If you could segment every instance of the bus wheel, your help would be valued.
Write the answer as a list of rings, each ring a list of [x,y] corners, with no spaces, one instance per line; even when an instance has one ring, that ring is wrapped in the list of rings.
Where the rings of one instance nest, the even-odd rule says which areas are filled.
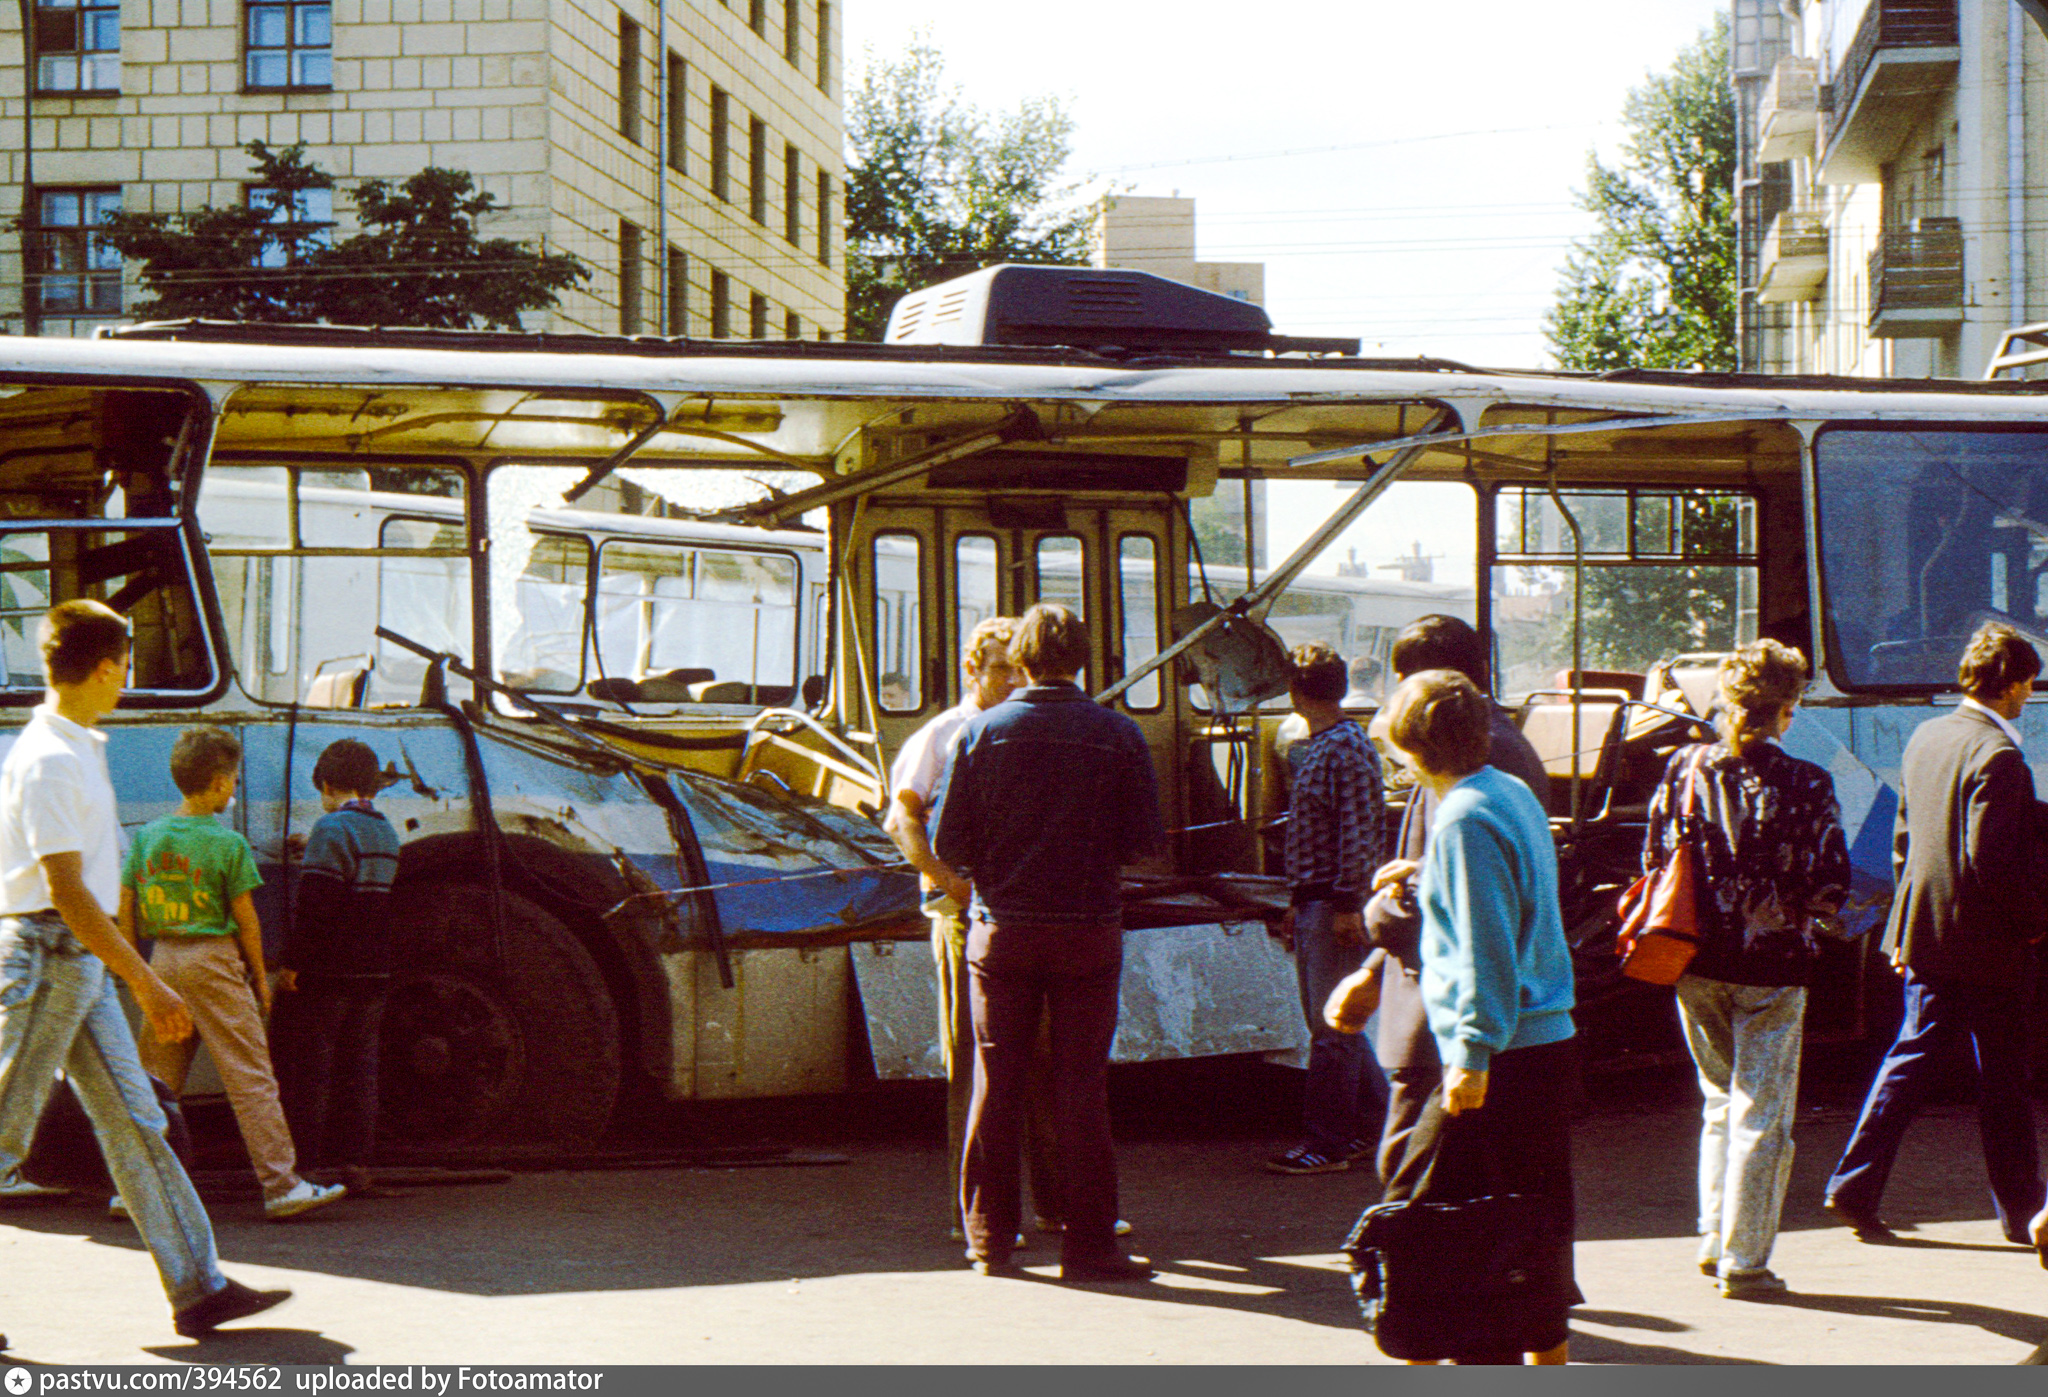
[[[418,1146],[483,1141],[585,1147],[604,1131],[617,1099],[621,1072],[618,1019],[601,973],[588,952],[555,917],[516,893],[503,892],[503,960],[492,953],[491,894],[477,883],[436,881],[394,889],[394,929],[398,937],[397,968],[385,1007],[379,1087],[383,1128],[392,1142]]]

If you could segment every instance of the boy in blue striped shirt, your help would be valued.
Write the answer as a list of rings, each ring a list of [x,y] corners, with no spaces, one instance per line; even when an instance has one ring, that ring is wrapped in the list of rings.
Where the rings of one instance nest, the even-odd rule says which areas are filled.
[[[311,774],[325,812],[309,833],[300,868],[296,901],[285,942],[272,1035],[285,1109],[303,1163],[338,1173],[352,1194],[375,1190],[368,1168],[374,1147],[378,1097],[378,1048],[384,999],[394,962],[387,898],[398,867],[399,839],[390,824],[370,801],[384,782],[374,750],[355,739],[341,739],[326,747]]]

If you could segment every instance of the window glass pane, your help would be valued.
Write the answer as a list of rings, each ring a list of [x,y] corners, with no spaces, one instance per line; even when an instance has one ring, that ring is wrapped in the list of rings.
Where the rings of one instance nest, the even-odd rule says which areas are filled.
[[[1039,538],[1037,548],[1037,600],[1066,606],[1077,614],[1085,617],[1082,566],[1083,553],[1080,539],[1072,536],[1050,535]]]
[[[964,653],[968,638],[977,624],[999,613],[997,561],[997,546],[994,538],[978,535],[966,535],[956,541],[955,570],[957,643]]]
[[[872,640],[880,706],[885,712],[900,713],[917,712],[924,706],[920,600],[921,544],[914,535],[895,533],[878,535],[873,544],[874,634]]]
[[[287,70],[286,57],[281,51],[250,52],[247,57],[247,81],[251,87],[286,87]]]
[[[248,27],[249,43],[252,47],[279,48],[286,46],[288,34],[288,10],[281,6],[252,6],[248,10]]]
[[[331,86],[331,61],[329,53],[323,50],[298,53],[294,54],[294,84],[300,86]]]
[[[1902,685],[1953,688],[1966,638],[1987,619],[2010,623],[2048,653],[2048,435],[2028,432],[1828,427],[1817,435],[1815,449],[1822,558],[1835,665],[1841,683],[1856,686]]]
[[[497,640],[499,674],[506,684],[541,692],[574,693],[583,683],[584,620],[588,589],[589,547],[584,539],[544,535],[536,538],[517,584],[516,628]]]
[[[86,41],[83,47],[97,52],[118,51],[120,46],[120,15],[118,9],[103,9],[89,12],[85,17]]]
[[[0,537],[0,587],[0,656],[4,656],[8,688],[39,688],[43,682],[37,631],[42,615],[52,603],[49,592],[47,534],[13,534]]]
[[[1685,653],[1730,651],[1757,638],[1756,568],[1644,565],[1587,567],[1585,581],[1584,663],[1587,669],[1641,673],[1660,660]],[[1511,565],[1493,569],[1493,607],[1499,665],[1495,688],[1504,696],[1563,687],[1573,660],[1572,567]]]
[[[1157,602],[1157,549],[1152,537],[1126,536],[1119,542],[1120,586],[1120,609],[1123,621],[1123,667],[1127,674],[1159,651],[1159,626]],[[1132,709],[1153,709],[1159,706],[1162,689],[1158,670],[1125,690],[1125,704]]]
[[[42,193],[42,219],[44,226],[78,226],[80,221],[80,194],[68,191],[54,191]]]
[[[330,8],[325,4],[304,4],[294,7],[294,44],[301,47],[314,48],[327,47],[330,42]]]
[[[379,626],[442,652],[466,655],[474,648],[471,630],[472,605],[469,559],[402,555],[376,558]],[[409,651],[378,639],[375,643],[376,662],[369,681],[366,703],[418,703],[428,665]],[[383,547],[411,549],[462,548],[465,531],[461,524],[394,518],[384,521],[380,542]]]
[[[1677,552],[1673,532],[1673,499],[1666,495],[1641,495],[1635,501],[1636,548],[1640,555],[1669,555]]]

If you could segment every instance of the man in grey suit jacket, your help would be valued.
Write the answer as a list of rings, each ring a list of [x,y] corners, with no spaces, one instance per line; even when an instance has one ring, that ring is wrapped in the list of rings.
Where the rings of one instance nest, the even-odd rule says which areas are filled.
[[[2034,1121],[2025,1089],[2023,992],[2032,945],[2048,929],[2040,882],[2041,815],[2015,723],[2042,667],[2037,651],[2019,631],[1994,621],[1975,632],[1959,664],[1959,682],[1967,696],[1956,712],[1921,724],[1905,747],[1894,853],[1896,888],[1884,944],[1905,980],[1904,1020],[1870,1090],[1855,1130],[1826,1188],[1826,1207],[1865,1241],[1885,1241],[1891,1235],[1876,1210],[1905,1131],[1943,1070],[1942,1055],[1967,1047],[1977,1075],[1981,1142],[1993,1197],[2005,1237],[2023,1245],[2043,1199]]]

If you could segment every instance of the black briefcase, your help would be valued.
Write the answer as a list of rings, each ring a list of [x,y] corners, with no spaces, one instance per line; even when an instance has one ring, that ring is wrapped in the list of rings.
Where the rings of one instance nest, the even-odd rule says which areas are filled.
[[[1555,1199],[1508,1193],[1457,1202],[1405,1201],[1375,1205],[1361,1216],[1343,1246],[1365,1322],[1384,1354],[1395,1359],[1426,1361],[1497,1354],[1542,1352],[1567,1339],[1560,1319],[1577,1297],[1572,1280],[1572,1236],[1565,1208]]]

